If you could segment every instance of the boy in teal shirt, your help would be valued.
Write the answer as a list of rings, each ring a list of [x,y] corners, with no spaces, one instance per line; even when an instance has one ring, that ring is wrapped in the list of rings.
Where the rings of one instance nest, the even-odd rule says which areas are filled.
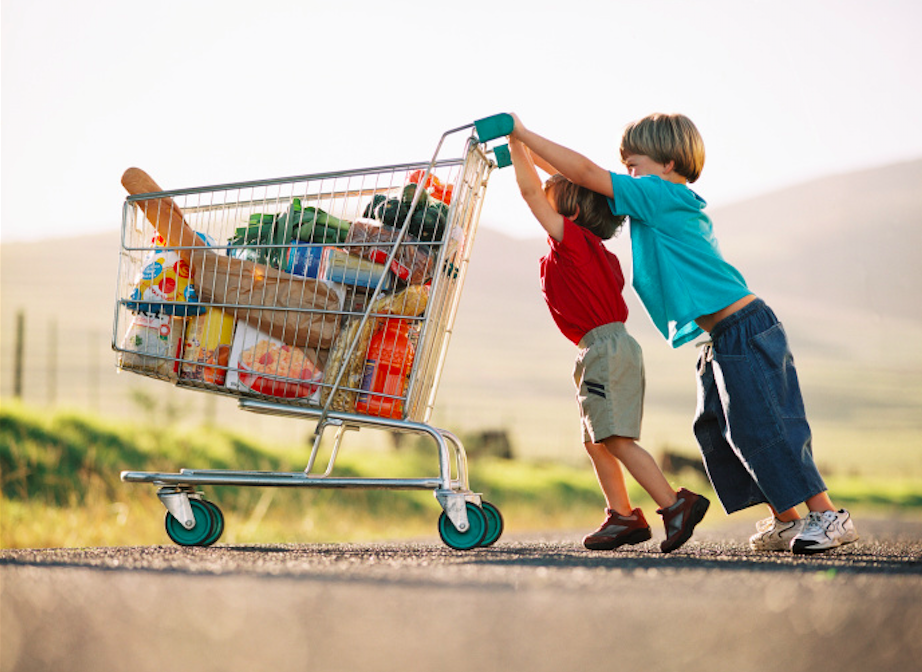
[[[797,378],[784,329],[769,307],[749,290],[742,275],[722,257],[704,201],[687,186],[699,178],[704,162],[704,144],[694,124],[684,115],[653,114],[627,126],[621,140],[621,157],[629,175],[612,174],[582,155],[529,131],[514,114],[513,138],[528,146],[538,166],[550,173],[560,172],[572,182],[607,196],[613,214],[629,216],[633,254],[633,286],[658,330],[676,348],[707,331],[710,337],[698,357],[698,404],[694,429],[709,477],[727,513],[767,502],[773,515],[760,522],[749,543],[754,550],[791,551],[800,554],[819,553],[858,540],[849,512],[834,507],[812,457],[811,438]],[[795,507],[806,503],[809,515],[803,520]]]

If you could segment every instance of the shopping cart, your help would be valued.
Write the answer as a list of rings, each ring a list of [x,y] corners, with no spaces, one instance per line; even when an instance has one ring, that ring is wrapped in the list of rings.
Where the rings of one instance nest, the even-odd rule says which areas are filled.
[[[437,527],[444,544],[459,550],[494,544],[504,530],[500,511],[469,488],[466,452],[458,436],[429,424],[490,172],[509,163],[508,146],[487,146],[513,129],[509,115],[497,115],[445,132],[429,162],[165,191],[139,169],[127,170],[122,182],[130,193],[125,202],[112,342],[120,369],[171,382],[178,387],[237,397],[240,409],[315,421],[313,444],[305,470],[297,472],[182,469],[177,473],[124,471],[122,481],[155,484],[166,511],[166,532],[176,544],[206,547],[218,541],[224,529],[224,514],[197,489],[202,486],[239,486],[432,490],[442,509]],[[361,478],[336,476],[335,463],[345,432],[366,428],[428,436],[438,449],[438,475],[418,478]],[[460,159],[438,157],[449,135],[464,141]],[[317,464],[322,439],[327,429],[335,430],[327,467]]]

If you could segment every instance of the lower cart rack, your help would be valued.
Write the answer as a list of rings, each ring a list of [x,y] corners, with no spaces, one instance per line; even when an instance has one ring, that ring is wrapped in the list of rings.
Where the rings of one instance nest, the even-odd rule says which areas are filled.
[[[460,440],[449,431],[435,428],[428,424],[380,420],[373,421],[361,416],[329,414],[318,428],[308,465],[304,471],[289,472],[183,469],[175,473],[124,471],[120,477],[124,482],[150,483],[159,486],[158,495],[166,508],[166,531],[172,540],[180,545],[209,546],[219,539],[224,527],[223,515],[217,506],[204,498],[197,488],[204,486],[229,486],[346,489],[428,490],[433,492],[442,508],[438,523],[439,536],[446,545],[461,550],[492,545],[502,534],[504,523],[499,509],[469,489],[466,454]],[[333,477],[334,464],[345,432],[363,427],[415,433],[428,436],[437,444],[440,470],[437,476],[411,478]],[[324,428],[335,428],[334,445],[325,472],[313,473]],[[241,401],[241,406],[251,411],[275,413],[278,409],[264,402]],[[313,415],[314,411],[304,410],[305,415]],[[298,412],[286,409],[287,414]]]

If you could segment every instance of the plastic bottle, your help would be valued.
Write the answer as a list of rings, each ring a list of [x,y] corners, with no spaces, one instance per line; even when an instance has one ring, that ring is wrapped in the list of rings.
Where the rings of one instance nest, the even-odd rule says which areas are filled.
[[[356,411],[363,414],[396,419],[401,419],[403,412],[403,399],[380,395],[391,395],[402,398],[406,393],[409,376],[415,354],[415,346],[409,335],[410,321],[403,319],[391,318],[385,320],[383,325],[376,330],[370,341],[366,358],[362,384],[362,389],[367,392],[359,394],[356,403]]]

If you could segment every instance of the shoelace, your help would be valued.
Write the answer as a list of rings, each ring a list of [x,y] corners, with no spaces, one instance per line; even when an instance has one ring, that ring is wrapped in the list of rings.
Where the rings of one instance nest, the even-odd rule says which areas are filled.
[[[826,524],[825,513],[815,512],[810,511],[808,514],[804,529],[805,536],[811,532],[825,532],[827,526]]]
[[[766,531],[772,528],[775,523],[775,519],[772,517],[770,517],[757,522],[757,532],[761,533]]]

